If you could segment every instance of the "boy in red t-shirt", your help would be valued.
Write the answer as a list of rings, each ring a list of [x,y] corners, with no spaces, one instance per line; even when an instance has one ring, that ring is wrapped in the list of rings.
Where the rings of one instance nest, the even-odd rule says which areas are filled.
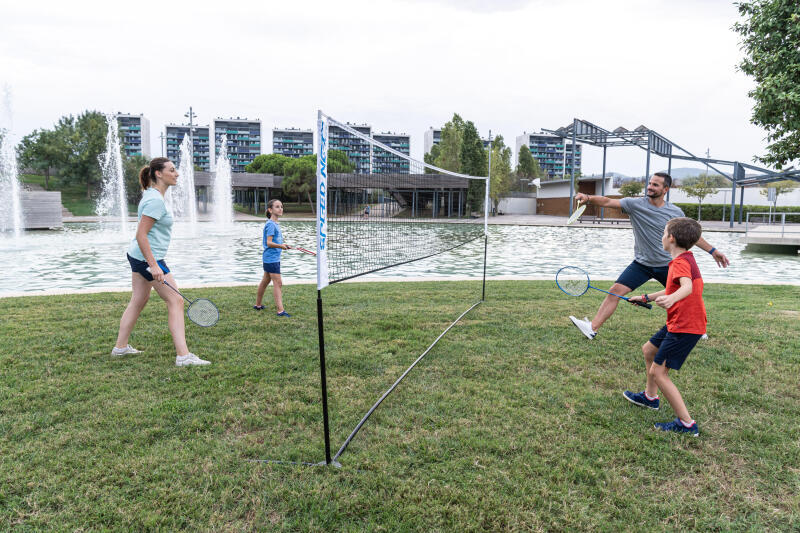
[[[703,280],[692,253],[688,251],[700,239],[702,231],[700,224],[692,219],[681,217],[672,219],[666,225],[662,239],[662,246],[673,258],[669,265],[666,289],[656,293],[632,297],[631,301],[647,302],[652,301],[667,310],[667,323],[642,348],[645,360],[647,381],[646,389],[638,394],[627,390],[622,394],[634,404],[658,410],[659,406],[658,389],[662,391],[677,416],[674,421],[663,423],[656,423],[655,427],[660,430],[699,435],[698,425],[690,416],[679,391],[668,376],[669,369],[678,370],[706,330],[707,317],[702,297]]]

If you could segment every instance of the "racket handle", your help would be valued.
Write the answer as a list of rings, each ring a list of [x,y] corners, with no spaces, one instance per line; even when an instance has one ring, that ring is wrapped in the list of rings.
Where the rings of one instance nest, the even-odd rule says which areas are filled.
[[[644,307],[648,309],[652,309],[652,304],[642,302],[638,301],[631,301],[631,303],[632,303],[639,306]]]
[[[184,300],[190,303],[192,301],[187,298],[179,291],[165,280],[162,283],[170,288],[175,292],[181,296]]]

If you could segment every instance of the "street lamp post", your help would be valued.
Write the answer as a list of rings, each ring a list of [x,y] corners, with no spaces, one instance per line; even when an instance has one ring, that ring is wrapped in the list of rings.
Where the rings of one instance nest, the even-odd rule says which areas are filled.
[[[190,164],[192,165],[194,164],[193,157],[193,153],[194,149],[193,144],[193,121],[196,116],[191,105],[189,109],[189,111],[183,116],[189,119],[189,131],[188,131],[190,142],[190,160],[191,158]]]

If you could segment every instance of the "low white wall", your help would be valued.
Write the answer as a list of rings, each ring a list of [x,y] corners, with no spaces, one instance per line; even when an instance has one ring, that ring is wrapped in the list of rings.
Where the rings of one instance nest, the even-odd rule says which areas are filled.
[[[503,214],[526,215],[532,215],[536,214],[536,209],[537,197],[531,197],[529,198],[501,198],[498,204],[498,212]]]
[[[21,194],[21,200],[23,215],[23,220],[25,229],[43,229],[63,226],[62,216],[61,191],[23,191]]]

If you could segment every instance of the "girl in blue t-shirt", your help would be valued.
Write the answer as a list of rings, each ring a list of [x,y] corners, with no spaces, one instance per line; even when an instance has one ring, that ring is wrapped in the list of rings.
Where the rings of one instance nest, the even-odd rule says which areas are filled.
[[[272,281],[273,287],[273,295],[278,316],[287,317],[291,316],[285,311],[282,300],[282,280],[280,272],[280,260],[282,250],[291,249],[289,245],[285,244],[278,220],[283,213],[283,206],[281,200],[274,199],[267,202],[267,215],[268,219],[264,227],[262,239],[263,251],[262,258],[264,274],[258,286],[256,304],[252,307],[257,310],[263,310],[262,300],[267,287]]]
[[[184,308],[183,298],[163,283],[166,282],[177,288],[178,284],[164,261],[171,237],[173,218],[164,201],[164,196],[170,186],[176,185],[178,173],[174,163],[167,158],[157,157],[140,170],[139,179],[143,193],[138,208],[138,223],[135,237],[128,248],[128,258],[132,272],[132,298],[121,318],[117,341],[111,352],[112,356],[122,356],[141,352],[128,344],[130,335],[139,316],[149,299],[152,287],[166,303],[168,311],[168,325],[176,350],[176,366],[205,365],[210,363],[189,352],[185,339]]]

